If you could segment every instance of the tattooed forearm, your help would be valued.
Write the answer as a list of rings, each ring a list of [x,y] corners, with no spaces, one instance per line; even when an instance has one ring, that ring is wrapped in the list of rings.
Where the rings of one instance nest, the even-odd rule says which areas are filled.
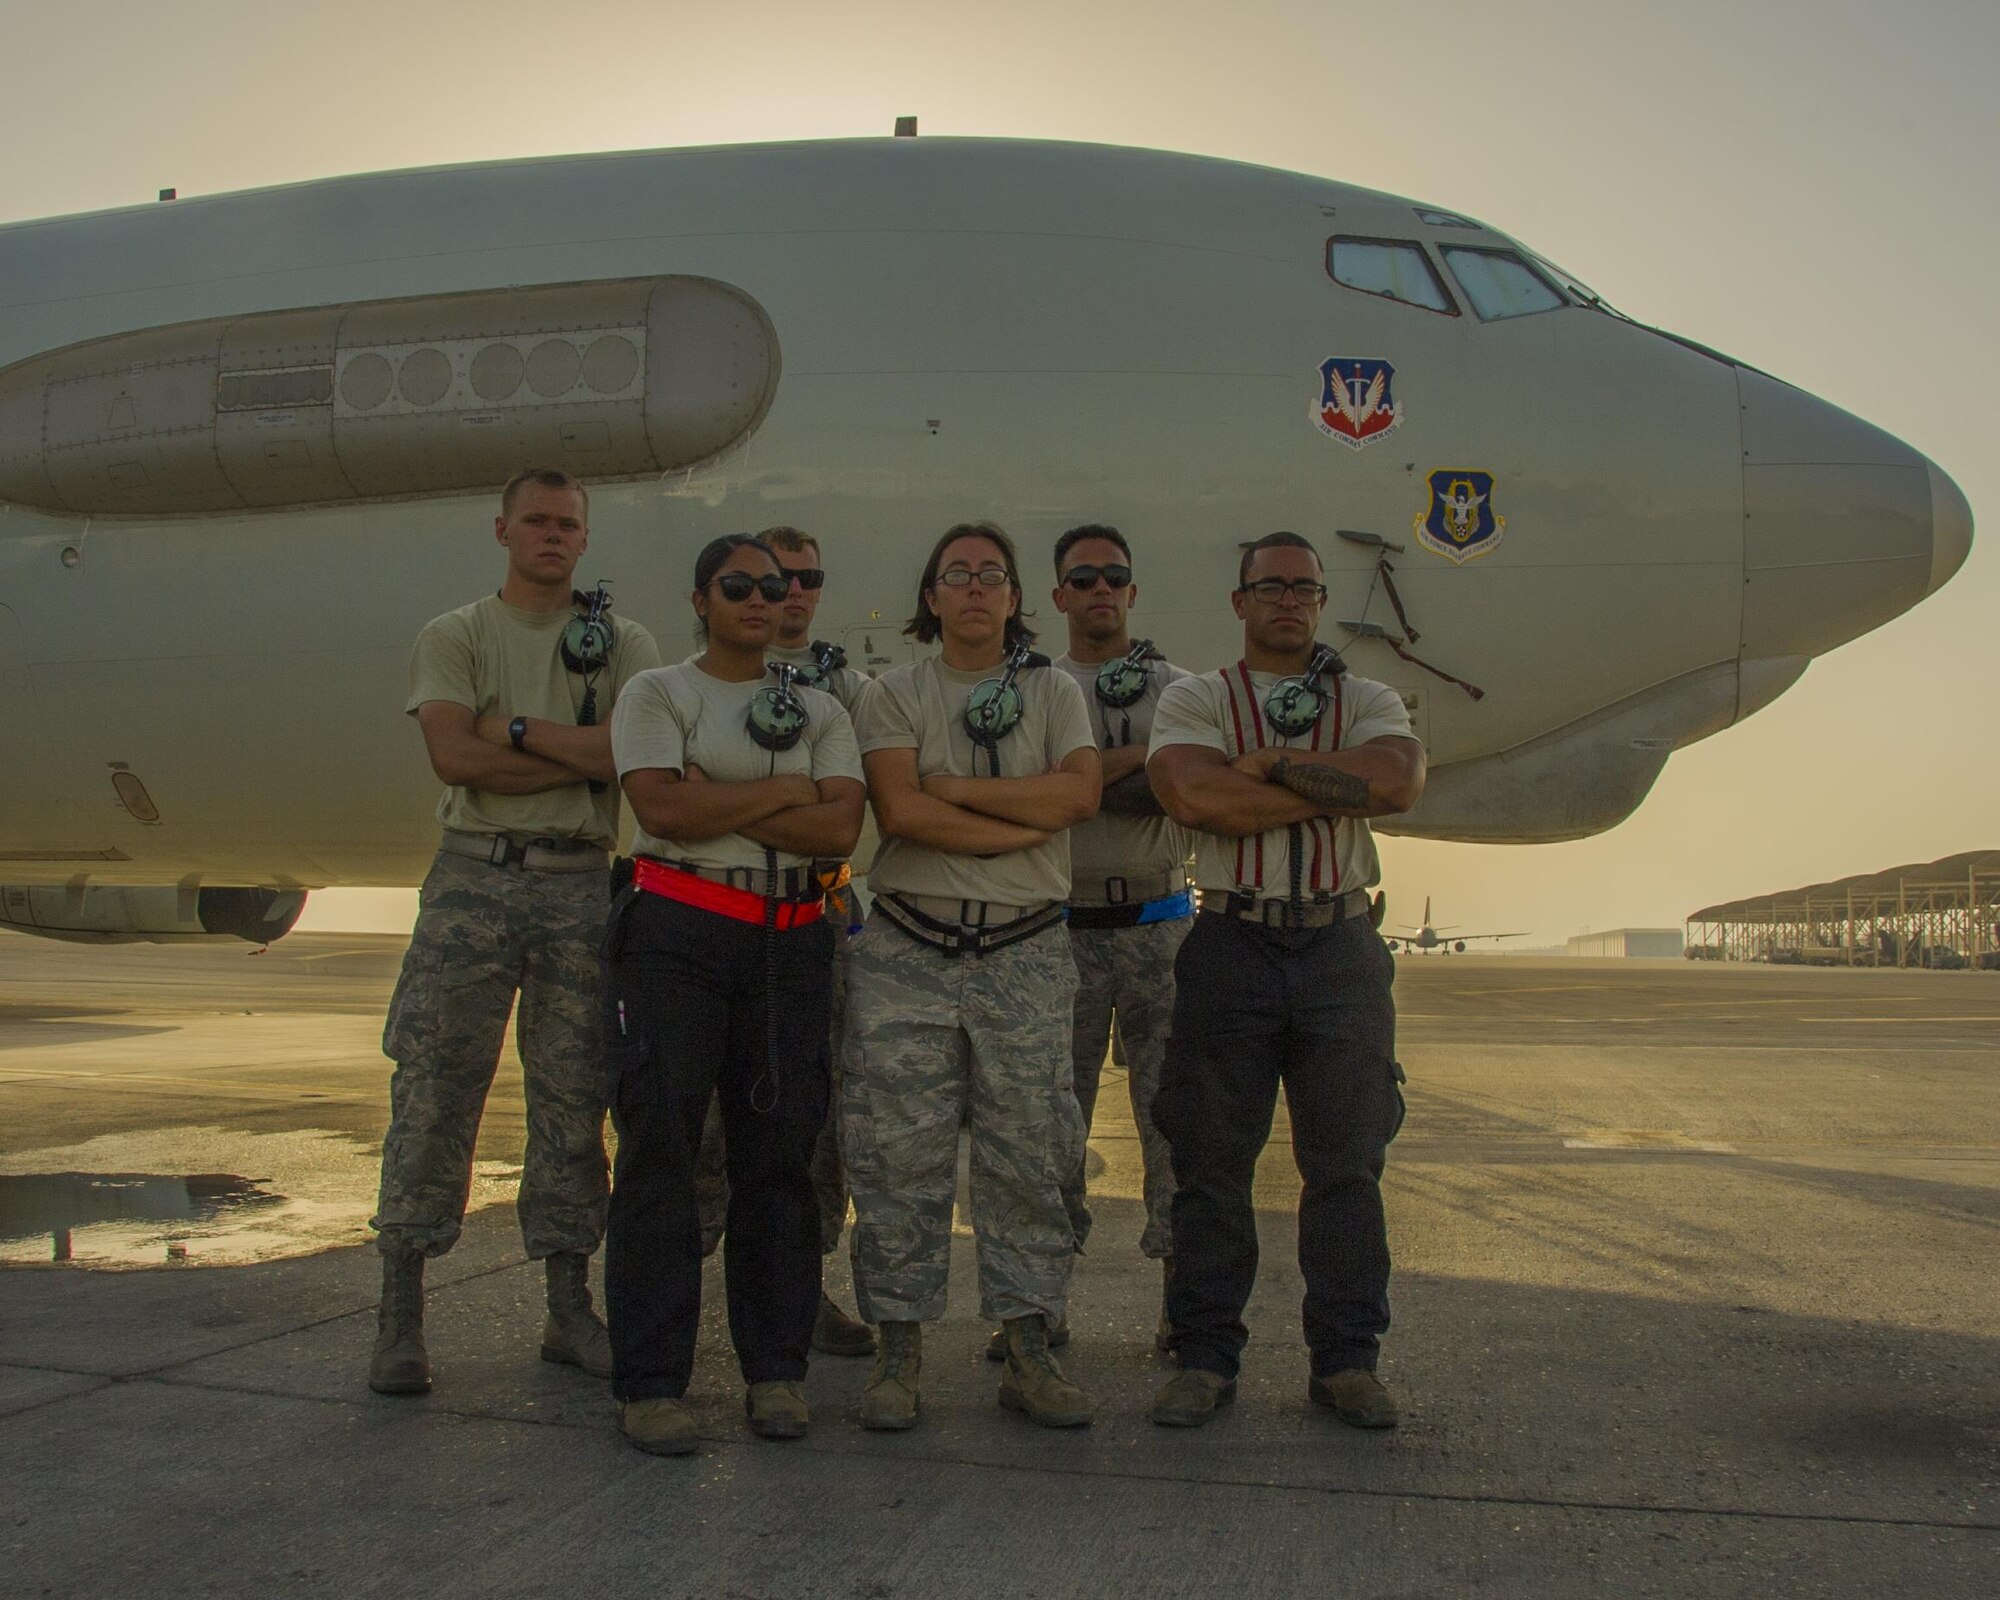
[[[1367,778],[1324,765],[1299,763],[1281,757],[1270,769],[1270,781],[1287,788],[1326,811],[1365,812],[1370,805],[1370,786]]]

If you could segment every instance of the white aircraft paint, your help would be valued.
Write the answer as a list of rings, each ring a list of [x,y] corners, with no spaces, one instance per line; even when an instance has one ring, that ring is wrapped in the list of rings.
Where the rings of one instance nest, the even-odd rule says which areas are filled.
[[[618,606],[680,650],[693,553],[713,535],[789,521],[821,537],[830,575],[820,626],[869,668],[900,660],[920,557],[950,522],[992,517],[1022,544],[1031,602],[1049,624],[1047,548],[1072,523],[1107,520],[1133,538],[1141,597],[1134,624],[1190,668],[1233,659],[1236,541],[1288,527],[1316,540],[1332,591],[1323,632],[1363,672],[1403,689],[1434,762],[1424,804],[1389,830],[1467,840],[1576,838],[1614,825],[1642,799],[1670,752],[1768,704],[1818,655],[1898,614],[1950,579],[1970,548],[1971,515],[1951,479],[1907,445],[1804,392],[1620,317],[1542,264],[1559,304],[1538,314],[1482,321],[1446,248],[1521,249],[1502,234],[1402,199],[1310,176],[1158,152],[1030,142],[898,139],[650,152],[363,176],[0,228],[0,882],[52,888],[78,920],[98,886],[163,886],[171,895],[135,917],[197,933],[196,887],[414,883],[433,850],[436,782],[401,711],[408,646],[421,623],[497,582],[492,493],[506,461],[555,460],[592,481],[592,538],[578,580],[613,579]],[[696,319],[662,335],[630,306],[552,330],[533,307],[608,281],[708,280],[765,321],[767,368]],[[1450,314],[1340,284],[1328,270],[1333,237],[1407,241],[1423,251]],[[1356,415],[1322,422],[1320,366],[1388,362],[1396,424],[1356,443]],[[557,394],[487,404],[476,371],[562,336],[540,369]],[[1336,528],[1385,539],[1418,656],[1484,690],[1475,697],[1405,661],[1376,556]],[[582,375],[594,341],[618,329],[643,350],[644,378],[596,395]],[[1423,535],[1437,472],[1468,509],[1469,544]],[[617,455],[585,427],[641,406]]]

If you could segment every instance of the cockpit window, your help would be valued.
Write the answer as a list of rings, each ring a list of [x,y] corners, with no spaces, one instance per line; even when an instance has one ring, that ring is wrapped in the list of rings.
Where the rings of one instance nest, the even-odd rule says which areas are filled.
[[[1566,305],[1564,298],[1533,266],[1516,254],[1507,251],[1446,246],[1443,255],[1464,294],[1481,320],[1493,321],[1535,314]]]
[[[1443,314],[1459,314],[1422,247],[1409,241],[1335,237],[1328,242],[1327,269],[1335,281],[1345,286]]]

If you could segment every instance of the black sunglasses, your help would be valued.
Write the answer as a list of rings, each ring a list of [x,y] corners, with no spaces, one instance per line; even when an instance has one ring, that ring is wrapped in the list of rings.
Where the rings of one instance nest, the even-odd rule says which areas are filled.
[[[776,573],[757,576],[742,572],[728,572],[715,577],[713,584],[727,601],[738,604],[747,601],[754,590],[768,602],[775,604],[784,602],[790,587],[788,577]]]
[[[801,568],[797,569],[782,569],[788,582],[795,579],[803,591],[816,591],[823,586],[825,578],[824,570],[816,568]]]
[[[1087,591],[1095,587],[1101,577],[1115,590],[1127,588],[1132,582],[1132,570],[1129,566],[1115,564],[1099,566],[1085,564],[1073,567],[1064,576],[1064,581],[1071,587],[1080,591]]]

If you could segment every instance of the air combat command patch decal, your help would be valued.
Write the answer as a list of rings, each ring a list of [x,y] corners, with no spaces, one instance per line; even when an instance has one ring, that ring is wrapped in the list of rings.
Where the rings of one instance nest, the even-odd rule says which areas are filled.
[[[1502,542],[1507,519],[1496,514],[1493,504],[1494,476],[1488,472],[1466,469],[1437,469],[1428,475],[1430,498],[1428,507],[1412,519],[1417,541],[1458,564],[1488,554]]]
[[[1319,364],[1320,393],[1314,408],[1315,421],[1322,431],[1356,449],[1387,435],[1402,422],[1402,410],[1393,393],[1394,368],[1386,360],[1333,357]]]

